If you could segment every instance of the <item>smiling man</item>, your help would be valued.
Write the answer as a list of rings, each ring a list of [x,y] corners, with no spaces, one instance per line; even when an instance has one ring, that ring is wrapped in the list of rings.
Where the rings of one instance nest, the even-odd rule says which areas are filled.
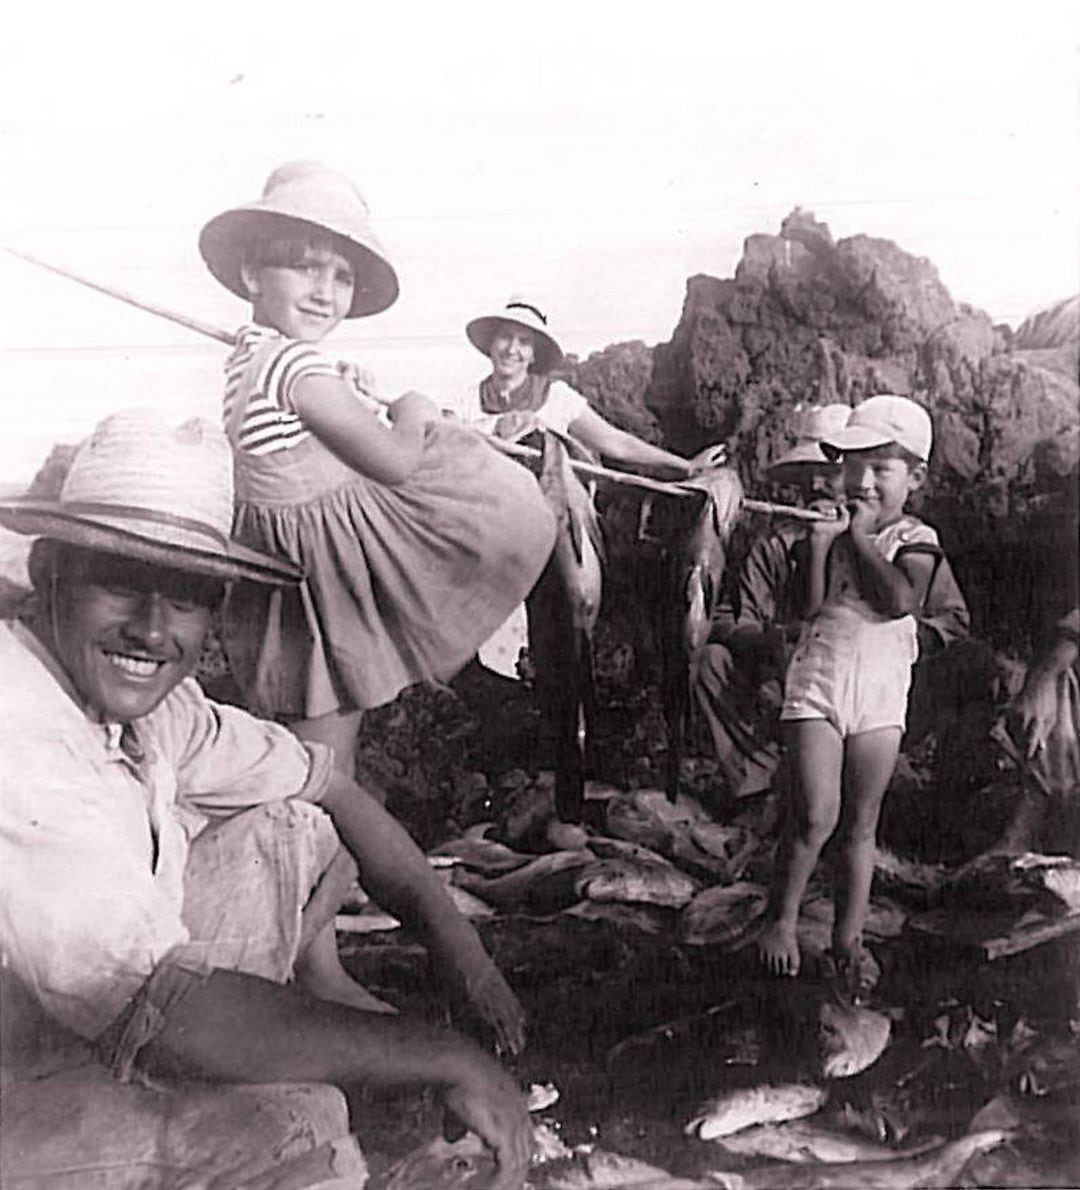
[[[4,969],[52,1020],[87,1042],[121,1081],[146,1073],[241,1082],[319,1082],[435,1086],[452,1112],[490,1145],[500,1163],[500,1186],[520,1185],[531,1136],[520,1093],[502,1069],[466,1038],[392,1015],[357,985],[327,989],[311,978],[309,954],[339,902],[348,849],[371,896],[424,936],[443,980],[511,1051],[523,1045],[524,1019],[518,1002],[406,832],[359,786],[335,770],[329,750],[236,709],[208,701],[192,676],[214,608],[231,580],[283,585],[300,578],[290,565],[231,543],[231,455],[224,434],[203,421],[171,429],[150,411],[134,410],[107,418],[75,455],[59,499],[0,502],[0,525],[38,537],[31,551],[32,598],[26,620],[0,623],[0,945]]]

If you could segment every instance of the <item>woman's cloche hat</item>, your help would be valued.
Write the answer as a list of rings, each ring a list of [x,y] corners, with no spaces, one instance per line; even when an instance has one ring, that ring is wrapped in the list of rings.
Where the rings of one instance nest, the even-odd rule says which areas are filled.
[[[0,501],[0,525],[21,534],[46,537],[86,548],[224,580],[247,579],[269,584],[298,582],[303,573],[291,563],[242,546],[230,539],[233,510],[232,454],[225,434],[208,420],[194,419],[170,428],[153,409],[132,409],[108,416],[76,450],[56,500],[21,498]]]
[[[466,327],[466,333],[471,343],[485,355],[489,355],[492,342],[500,326],[508,322],[524,328],[534,333],[535,357],[531,370],[542,375],[550,372],[563,361],[563,353],[557,342],[548,329],[547,319],[537,306],[520,297],[515,296],[510,299],[500,313],[478,317],[470,321]]]
[[[822,406],[795,406],[792,429],[796,440],[793,446],[774,461],[768,469],[774,479],[778,470],[808,464],[823,466],[835,465],[835,458],[830,458],[822,449],[822,442],[845,427],[852,412],[851,406],[839,402]]]
[[[245,299],[249,297],[240,269],[250,251],[250,245],[261,239],[297,233],[330,233],[339,252],[351,263],[354,274],[354,292],[347,319],[382,312],[396,301],[399,292],[397,276],[371,227],[368,207],[358,189],[342,175],[318,163],[299,161],[280,166],[270,174],[260,200],[227,210],[210,220],[200,232],[199,250],[213,275],[232,292]]]

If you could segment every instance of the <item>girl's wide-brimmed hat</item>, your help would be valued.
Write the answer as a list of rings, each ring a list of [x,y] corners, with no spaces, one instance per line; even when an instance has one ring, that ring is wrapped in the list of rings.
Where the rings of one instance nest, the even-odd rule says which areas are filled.
[[[489,355],[492,342],[499,327],[509,322],[534,332],[535,356],[531,371],[545,375],[561,363],[564,357],[559,345],[548,329],[547,318],[535,305],[520,297],[512,297],[500,313],[478,317],[470,321],[466,327],[466,333],[471,343],[485,355]]]
[[[827,456],[822,447],[822,442],[843,429],[847,424],[852,411],[850,405],[836,403],[823,406],[796,407],[794,422],[795,444],[769,466],[770,477],[777,478],[777,471],[809,464],[821,466],[835,465],[835,458]]]
[[[397,276],[371,227],[368,207],[353,182],[325,166],[310,162],[293,162],[276,168],[267,180],[261,200],[227,210],[209,221],[200,232],[199,250],[213,275],[228,289],[246,300],[249,295],[241,274],[241,266],[250,254],[252,243],[298,232],[331,234],[337,249],[352,265],[355,283],[352,302],[346,318],[355,318],[383,311],[395,302],[399,292]]]
[[[278,585],[299,581],[303,572],[289,562],[244,547],[230,539],[233,510],[232,454],[225,434],[208,420],[195,419],[171,428],[151,409],[132,409],[105,418],[75,452],[58,497],[52,500],[25,498],[0,501],[0,525],[21,534],[46,537],[82,547],[223,580],[246,579]]]

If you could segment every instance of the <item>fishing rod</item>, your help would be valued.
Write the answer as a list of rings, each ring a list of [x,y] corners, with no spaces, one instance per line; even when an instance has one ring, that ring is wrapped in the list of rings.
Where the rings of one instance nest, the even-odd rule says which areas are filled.
[[[229,331],[149,301],[118,287],[98,282],[72,270],[43,260],[26,252],[5,245],[5,251],[15,257],[139,309],[231,346],[236,344],[236,336]],[[701,490],[691,484],[655,480],[633,473],[612,470],[601,465],[571,459],[571,468],[580,475],[670,496],[689,496]],[[813,510],[744,498],[740,505],[747,510],[807,521],[829,520],[830,516]],[[508,455],[522,459],[538,460],[543,456],[540,450],[487,435],[482,435],[491,444]],[[386,397],[374,396],[375,400],[384,405],[392,403]]]
[[[5,251],[18,258],[142,310],[151,313],[229,345],[235,345],[236,335],[222,329],[138,297],[122,289],[97,282],[78,273],[40,259],[28,253],[6,246]]]

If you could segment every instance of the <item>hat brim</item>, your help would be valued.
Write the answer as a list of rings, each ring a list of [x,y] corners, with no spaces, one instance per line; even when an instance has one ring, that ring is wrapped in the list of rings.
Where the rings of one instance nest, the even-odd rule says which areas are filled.
[[[370,243],[363,243],[339,229],[296,216],[262,208],[258,203],[225,211],[209,221],[203,228],[199,238],[199,251],[214,277],[229,290],[245,300],[251,299],[240,270],[250,246],[259,239],[294,234],[331,236],[340,254],[350,262],[355,276],[352,302],[346,317],[350,319],[379,313],[394,304],[399,294],[399,285],[396,273],[372,236]]]
[[[832,465],[835,460],[829,458],[822,449],[820,444],[816,442],[805,442],[796,445],[780,457],[768,467],[768,472],[772,473],[782,468],[809,465]]]
[[[846,428],[831,434],[824,440],[823,445],[839,453],[873,448],[888,445],[896,440],[885,431],[870,427],[856,426]]]
[[[303,577],[302,570],[290,563],[231,542],[217,550],[201,549],[161,541],[109,523],[84,516],[72,516],[56,503],[37,501],[2,501],[0,505],[0,525],[21,535],[45,537],[85,548],[130,558],[172,569],[230,581],[247,580],[269,585],[297,584]]]
[[[506,314],[477,317],[466,325],[466,334],[472,344],[483,354],[490,357],[491,344],[500,325],[509,323],[527,330],[535,336],[536,344],[533,364],[529,370],[543,375],[549,373],[563,362],[564,355],[558,344],[548,332]]]

